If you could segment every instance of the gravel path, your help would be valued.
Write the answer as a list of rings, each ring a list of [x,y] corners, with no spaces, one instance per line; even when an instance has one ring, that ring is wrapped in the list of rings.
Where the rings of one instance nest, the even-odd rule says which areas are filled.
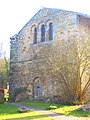
[[[12,105],[20,107],[24,107],[28,109],[29,110],[30,110],[42,113],[42,114],[47,115],[51,117],[52,117],[54,118],[50,120],[54,120],[55,117],[55,120],[90,120],[90,118],[84,117],[79,117],[67,116],[58,114],[50,111],[44,110],[42,110],[38,108],[33,107],[20,104],[16,103],[11,103]]]

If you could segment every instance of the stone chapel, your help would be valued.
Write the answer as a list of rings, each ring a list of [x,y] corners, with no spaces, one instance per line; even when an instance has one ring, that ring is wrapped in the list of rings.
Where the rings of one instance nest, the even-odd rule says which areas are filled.
[[[49,54],[49,49],[58,44],[60,48],[64,42],[68,40],[66,39],[70,39],[70,33],[76,40],[76,36],[79,40],[80,32],[82,32],[82,36],[83,35],[87,34],[90,38],[90,16],[79,13],[60,9],[50,8],[42,8],[35,14],[19,32],[10,38],[11,39],[10,44],[10,86],[11,92],[14,92],[15,88],[22,88],[22,87],[26,89],[27,90],[20,94],[22,96],[26,95],[30,98],[47,98],[55,96],[62,96],[61,88],[59,84],[61,83],[54,77],[52,77],[52,73],[49,72],[53,70],[52,69],[47,63],[48,55],[52,55],[52,53]],[[18,94],[17,100],[19,96],[20,97]]]

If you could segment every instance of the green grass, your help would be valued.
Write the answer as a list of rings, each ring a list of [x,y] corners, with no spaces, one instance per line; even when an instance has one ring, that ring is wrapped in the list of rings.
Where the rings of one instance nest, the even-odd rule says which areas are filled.
[[[56,107],[56,104],[50,102],[44,101],[46,102],[42,101],[38,101],[34,100],[33,101],[23,102],[18,102],[21,104],[27,105],[39,108],[46,110],[48,107],[53,105],[54,106],[55,105]]]
[[[90,112],[84,112],[80,110],[78,110],[78,108],[82,107],[77,105],[75,106],[70,106],[66,105],[68,106],[64,105],[60,105],[62,106],[58,106],[58,108],[52,111],[55,111],[53,112],[64,114],[70,116],[83,117],[90,117]]]
[[[24,113],[19,113],[18,111],[18,107],[10,105],[11,104],[0,104],[0,120],[30,120],[28,119],[33,120],[49,120],[52,118],[46,115],[44,115],[38,112],[29,111]],[[54,118],[53,120],[55,120]]]
[[[0,120],[55,120],[55,119],[46,115],[42,115],[44,114],[38,112],[30,111],[23,113],[19,113],[18,111],[18,107],[14,106],[13,106],[10,104],[0,104]],[[22,104],[35,107],[40,108],[45,110],[47,110],[45,109],[50,110],[57,113],[73,116],[82,117],[90,117],[90,112],[83,112],[79,110],[76,109],[80,107],[81,106],[77,106],[61,105],[52,103],[45,101],[47,102],[34,101],[30,101],[28,102],[20,102],[20,104]]]
[[[21,102],[21,104],[27,105],[40,108],[46,110],[50,110],[54,112],[66,115],[70,116],[83,117],[90,117],[90,112],[84,112],[80,110],[77,109],[81,107],[80,105],[70,106],[72,105],[64,105],[56,104],[49,102],[45,101],[47,102],[37,101],[30,101],[28,102]]]

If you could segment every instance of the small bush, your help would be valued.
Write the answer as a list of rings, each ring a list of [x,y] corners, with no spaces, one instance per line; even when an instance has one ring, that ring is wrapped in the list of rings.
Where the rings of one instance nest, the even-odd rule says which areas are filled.
[[[49,106],[49,107],[45,109],[47,110],[52,110],[57,108],[57,106]]]

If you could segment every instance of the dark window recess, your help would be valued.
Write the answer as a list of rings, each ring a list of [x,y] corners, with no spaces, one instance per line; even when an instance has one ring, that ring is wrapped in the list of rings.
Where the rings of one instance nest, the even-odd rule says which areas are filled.
[[[45,42],[45,25],[42,25],[41,28],[41,42]]]
[[[38,43],[37,42],[37,28],[35,26],[34,33],[34,44]]]
[[[53,40],[53,24],[51,22],[49,25],[49,39],[50,41]]]

